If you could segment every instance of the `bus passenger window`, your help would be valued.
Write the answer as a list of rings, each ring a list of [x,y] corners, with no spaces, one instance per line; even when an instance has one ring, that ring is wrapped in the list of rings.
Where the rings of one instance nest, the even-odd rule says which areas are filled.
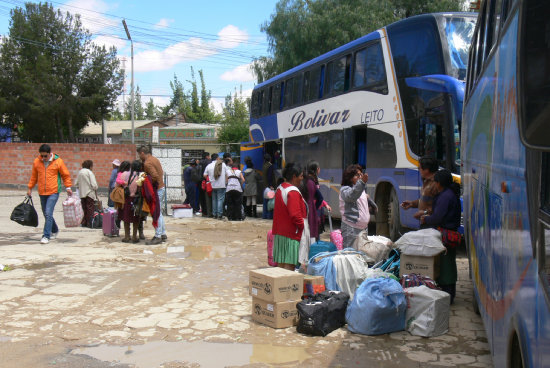
[[[295,106],[299,104],[301,101],[301,88],[300,90],[302,79],[302,75],[298,75],[300,76],[293,78],[294,82],[293,81],[292,101],[291,106]]]
[[[261,90],[258,94],[258,116],[262,116],[266,111],[266,106],[264,98],[265,92],[265,90]]]
[[[283,109],[286,109],[292,106],[292,97],[294,86],[293,87],[294,79],[292,78],[288,79],[285,83],[284,89],[283,104]]]
[[[342,57],[338,59],[330,62],[327,67],[327,82],[328,86],[327,93],[330,95],[336,95],[340,94],[346,90],[345,87],[348,79],[346,71],[347,70],[346,66],[347,57]]]
[[[267,92],[265,96],[266,106],[267,106],[266,109],[265,113],[268,114],[269,114],[273,111],[272,108],[272,101],[273,91],[273,87],[269,87]]]
[[[277,113],[280,109],[281,95],[281,83],[277,83],[276,85],[271,88],[272,89],[271,110],[269,110],[273,113]]]
[[[318,99],[320,95],[320,77],[321,75],[319,66],[310,72],[310,77],[308,86],[309,90],[308,95],[308,100],[306,101],[313,101]]]
[[[308,102],[310,99],[310,75],[310,71],[305,71],[303,77],[302,96],[301,102],[302,101],[304,103]]]
[[[353,88],[363,87],[371,91],[384,94],[388,93],[387,81],[382,50],[379,43],[370,46],[357,52],[355,56]]]
[[[251,100],[251,114],[252,118],[254,118],[258,117],[258,110],[259,106],[258,101],[258,92],[253,92]]]

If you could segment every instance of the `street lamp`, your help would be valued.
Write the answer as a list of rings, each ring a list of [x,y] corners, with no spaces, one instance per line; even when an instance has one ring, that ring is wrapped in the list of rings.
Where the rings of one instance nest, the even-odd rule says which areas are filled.
[[[132,121],[131,130],[131,143],[134,144],[134,135],[135,137],[134,130],[134,58],[133,45],[133,41],[131,37],[126,23],[124,19],[123,18],[122,23],[123,25],[128,38],[131,42],[131,123]]]

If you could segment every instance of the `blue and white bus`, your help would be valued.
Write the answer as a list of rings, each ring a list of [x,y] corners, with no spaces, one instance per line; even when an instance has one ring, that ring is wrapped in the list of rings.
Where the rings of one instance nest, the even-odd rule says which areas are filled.
[[[482,2],[470,52],[462,130],[462,148],[463,164],[462,175],[465,237],[470,260],[470,270],[474,285],[474,305],[480,311],[486,330],[495,367],[550,367],[550,361],[550,73],[550,0],[487,0]]]
[[[317,160],[321,167],[321,192],[336,212],[343,167],[356,162],[367,168],[369,175],[368,192],[378,205],[379,211],[376,217],[377,233],[397,239],[402,227],[417,228],[419,224],[413,217],[413,211],[400,211],[399,202],[418,198],[422,180],[417,169],[419,156],[428,155],[436,156],[441,165],[458,174],[460,165],[460,130],[462,106],[469,47],[476,20],[475,13],[437,13],[411,17],[382,28],[287,71],[256,86],[252,94],[250,128],[251,141],[263,144],[268,154],[280,149],[284,162],[297,161],[305,164],[310,160]]]

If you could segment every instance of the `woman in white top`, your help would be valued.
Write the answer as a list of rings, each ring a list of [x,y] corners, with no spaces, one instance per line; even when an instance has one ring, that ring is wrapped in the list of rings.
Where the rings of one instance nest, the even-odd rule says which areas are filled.
[[[227,182],[226,191],[227,215],[229,221],[241,221],[244,219],[242,215],[242,196],[243,192],[242,183],[244,183],[244,178],[241,171],[238,168],[238,163],[232,163],[231,159],[227,159],[226,164],[227,168],[226,173]]]
[[[91,226],[91,221],[95,211],[95,201],[97,198],[96,192],[98,188],[97,182],[94,173],[92,172],[93,162],[90,160],[85,160],[82,164],[82,168],[79,172],[76,180],[75,185],[78,188],[84,215],[82,222],[82,226]]]

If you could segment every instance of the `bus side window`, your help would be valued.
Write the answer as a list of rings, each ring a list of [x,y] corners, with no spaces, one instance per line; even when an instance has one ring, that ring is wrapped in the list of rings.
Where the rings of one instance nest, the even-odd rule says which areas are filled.
[[[271,107],[270,109],[271,113],[275,113],[279,111],[280,110],[281,92],[281,83],[277,83],[272,87],[270,87],[271,95]]]
[[[292,106],[297,106],[301,101],[301,91],[303,75],[300,75],[296,77],[295,76],[293,84],[292,101]]]
[[[341,94],[349,89],[349,62],[350,56],[345,56],[330,62],[327,67],[327,80],[328,86],[327,93],[333,96]]]
[[[309,96],[309,100],[307,101],[312,101],[317,100],[320,96],[319,97],[320,91],[320,78],[321,76],[320,67],[317,67],[311,71],[310,75],[310,79],[309,88],[310,90],[308,94]]]
[[[283,109],[286,109],[292,106],[292,100],[294,88],[293,84],[294,82],[294,78],[289,78],[285,83],[284,87],[283,104]]]
[[[266,106],[264,98],[265,92],[266,91],[262,89],[258,94],[258,116],[261,116],[265,114],[266,110]]]
[[[384,94],[388,94],[387,81],[383,58],[382,51],[379,43],[377,43],[368,47],[358,51],[355,55],[353,86],[355,88],[364,87],[368,90]]]
[[[306,71],[303,75],[302,95],[302,99],[301,100],[303,103],[307,103],[310,99],[310,76],[311,72],[310,71]]]
[[[269,115],[272,111],[272,103],[273,87],[271,86],[269,86],[266,95],[265,95],[266,107],[267,105],[265,113]]]
[[[258,116],[258,107],[259,109],[258,100],[258,96],[259,92],[255,91],[257,92],[253,92],[251,100],[251,115],[253,118],[257,118]]]

